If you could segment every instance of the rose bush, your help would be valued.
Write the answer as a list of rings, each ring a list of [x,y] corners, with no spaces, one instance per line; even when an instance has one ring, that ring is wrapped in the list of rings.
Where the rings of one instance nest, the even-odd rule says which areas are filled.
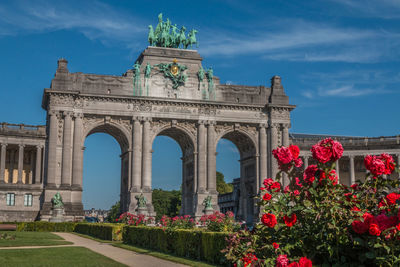
[[[228,260],[239,266],[308,266],[387,266],[400,266],[400,202],[399,179],[389,179],[394,170],[399,171],[390,155],[370,156],[365,157],[365,168],[371,172],[363,182],[359,181],[350,186],[340,184],[335,169],[335,163],[343,154],[342,144],[328,137],[314,145],[311,151],[316,164],[310,165],[304,170],[298,160],[299,150],[294,146],[277,148],[273,152],[280,170],[275,180],[267,178],[260,189],[259,203],[261,211],[260,222],[252,231],[242,231],[232,234],[224,251]],[[283,186],[279,182],[283,173],[287,173],[291,183],[282,190]]]
[[[234,214],[229,211],[225,214],[218,212],[214,212],[213,214],[209,215],[204,215],[200,218],[200,222],[201,226],[204,226],[208,231],[219,232],[231,232],[239,230],[241,226],[242,225],[234,220]]]

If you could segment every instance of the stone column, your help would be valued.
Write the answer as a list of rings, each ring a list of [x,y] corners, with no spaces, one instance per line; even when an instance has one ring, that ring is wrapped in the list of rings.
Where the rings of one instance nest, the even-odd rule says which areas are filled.
[[[72,147],[72,113],[67,111],[68,112],[64,112],[64,121],[63,142],[62,164],[62,168],[61,185],[63,187],[69,187],[71,184],[71,175]]]
[[[6,156],[6,152],[7,144],[3,143],[1,145],[0,165],[0,183],[4,183],[5,181],[5,170]]]
[[[259,152],[260,150],[259,156],[260,178],[259,185],[261,185],[263,181],[263,180],[267,178],[267,140],[265,124],[261,124],[259,130]]]
[[[72,186],[76,189],[82,189],[83,167],[83,150],[84,152],[83,143],[83,114],[79,113],[74,114],[75,119],[74,124],[73,144],[73,148],[72,167],[73,165],[72,174]]]
[[[203,121],[199,121],[198,128],[198,136],[197,141],[198,139],[198,165],[197,172],[198,170],[197,181],[197,192],[199,193],[203,193],[205,192],[206,170],[206,157],[205,136],[205,128],[204,123]]]
[[[15,157],[15,151],[16,150],[12,149],[10,151],[10,165],[9,172],[8,183],[13,183],[14,173]]]
[[[289,145],[289,133],[288,128],[289,130],[290,125],[286,124],[283,124],[282,127],[282,145],[286,147],[290,146]],[[282,178],[283,186],[285,186],[289,185],[289,178],[287,174],[285,173],[283,173]]]
[[[306,155],[304,155],[303,159],[304,157],[304,169],[306,169],[307,168],[309,164],[308,159],[309,157]]]
[[[193,153],[193,166],[194,164],[193,171],[193,192],[196,193],[197,191],[198,182],[197,182],[198,180],[197,175],[198,175],[197,171],[198,157],[198,153],[199,152],[195,151]]]
[[[216,193],[216,157],[215,136],[215,131],[214,122],[209,122],[209,123],[207,131],[207,168],[208,172],[207,179],[207,191],[211,193]]]
[[[338,180],[340,183],[340,175],[339,177],[340,169],[339,160],[337,160],[336,163],[336,168],[335,168],[337,176],[338,176]]]
[[[142,144],[142,126],[138,118],[134,118],[133,120],[132,139],[132,158],[131,163],[132,167],[131,174],[131,192],[140,192],[141,186],[142,188],[141,181],[141,174]]]
[[[48,144],[47,173],[47,186],[51,186],[55,187],[56,172],[57,164],[56,149],[57,145],[58,125],[57,114],[59,113],[56,111],[52,110],[48,112],[49,120],[49,131]]]
[[[151,151],[152,145],[151,147],[150,126],[150,118],[146,118],[143,123],[143,134],[142,141],[143,139],[142,145],[143,149],[142,150],[142,190],[145,192],[150,192],[151,190],[151,168],[152,164],[151,159]]]
[[[35,160],[35,151],[33,150],[31,150],[30,157],[30,166],[29,179],[29,183],[32,184],[34,183],[34,176]]]
[[[36,159],[35,176],[35,184],[40,184],[41,182],[41,171],[42,153],[42,148],[41,146],[37,146],[36,149]]]
[[[352,155],[349,156],[350,162],[350,185],[354,184],[355,182],[355,177],[354,162],[354,156]]]
[[[24,151],[24,145],[22,144],[19,145],[18,160],[18,184],[22,184],[23,169]]]
[[[271,124],[270,128],[271,136],[271,146],[270,150],[272,153],[272,150],[277,148],[278,146],[278,128],[277,130],[278,125],[274,124]],[[275,158],[270,153],[271,159],[271,176],[274,180],[278,171],[278,164]]]

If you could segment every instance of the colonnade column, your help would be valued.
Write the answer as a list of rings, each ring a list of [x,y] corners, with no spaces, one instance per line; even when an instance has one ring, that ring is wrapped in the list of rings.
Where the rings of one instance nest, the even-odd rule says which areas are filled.
[[[141,165],[142,153],[141,149],[142,143],[142,131],[141,126],[142,128],[141,122],[136,118],[137,117],[133,118],[132,141],[132,157],[131,164],[132,168],[131,173],[131,192],[139,192],[141,188]]]
[[[35,151],[33,150],[31,150],[30,155],[30,166],[29,179],[29,183],[32,184],[34,183],[34,176],[35,160]]]
[[[207,187],[207,191],[211,193],[215,193],[216,191],[216,157],[215,136],[215,128],[214,126],[215,122],[209,122],[207,132],[207,168],[208,172]]]
[[[336,165],[335,169],[339,182],[340,180],[340,176],[339,178],[340,173],[339,175],[340,171],[340,168],[339,161],[338,159],[335,163]]]
[[[288,147],[290,142],[289,141],[289,129],[290,125],[286,124],[283,124],[282,127],[282,145],[286,147]],[[285,186],[289,185],[289,181],[290,182],[287,174],[285,173],[283,173],[282,178],[283,186]]]
[[[83,150],[84,152],[83,143],[83,135],[82,137],[83,129],[83,114],[79,113],[75,113],[77,114],[74,114],[75,119],[74,124],[73,145],[73,149],[72,166],[73,166],[72,173],[72,186],[77,189],[82,189],[83,166]]]
[[[71,112],[64,112],[64,120],[63,141],[62,166],[61,186],[66,187],[70,186],[71,184],[71,176],[72,144],[72,116]]]
[[[206,153],[205,148],[206,150],[205,143],[205,126],[203,121],[199,121],[198,128],[198,154],[197,158],[198,162],[197,172],[198,170],[197,181],[197,192],[199,193],[203,193],[205,192],[206,170]]]
[[[259,149],[260,153],[259,152],[260,157],[259,158],[260,174],[260,178],[259,185],[261,185],[263,181],[263,180],[267,178],[267,141],[266,130],[266,126],[265,124],[261,124],[259,130],[259,145],[260,145]]]
[[[278,134],[277,130],[278,125],[274,124],[271,124],[270,128],[271,136],[271,146],[270,150],[272,153],[272,150],[277,148],[278,146],[278,141],[277,137]],[[274,179],[278,171],[278,164],[275,158],[274,158],[271,153],[271,175],[273,179]]]
[[[309,163],[308,159],[310,158],[306,155],[304,155],[303,159],[304,157],[304,169],[306,169],[308,167]]]
[[[18,160],[18,182],[16,183],[20,184],[22,183],[23,169],[24,151],[24,145],[22,144],[19,145]]]
[[[349,156],[350,164],[350,185],[353,185],[355,182],[355,177],[354,162],[354,156],[352,155]]]
[[[10,165],[9,174],[8,183],[13,183],[14,177],[14,173],[15,157],[15,151],[16,150],[12,149],[10,151]]]
[[[0,165],[0,183],[4,183],[5,181],[5,170],[6,154],[6,150],[7,144],[3,143],[1,145]]]
[[[36,149],[36,158],[35,175],[35,184],[39,184],[41,181],[41,171],[42,153],[42,148],[41,146],[37,146]]]
[[[56,171],[57,164],[56,155],[58,125],[57,116],[58,112],[53,110],[52,110],[48,112],[49,118],[49,132],[48,145],[47,174],[47,186],[51,186],[55,187]]]
[[[150,128],[150,118],[145,118],[144,122],[143,123],[143,136],[142,141],[143,139],[142,162],[142,190],[145,192],[150,192],[151,190],[151,149]]]

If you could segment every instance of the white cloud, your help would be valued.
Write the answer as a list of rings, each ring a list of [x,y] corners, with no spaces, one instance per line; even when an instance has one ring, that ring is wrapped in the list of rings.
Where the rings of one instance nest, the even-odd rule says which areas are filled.
[[[349,12],[350,10],[353,15],[357,16],[372,17],[387,19],[396,19],[400,18],[400,0],[330,0],[347,7]]]
[[[135,33],[146,32],[145,24],[138,19],[130,16],[114,9],[110,6],[96,1],[83,2],[78,5],[74,6],[68,2],[55,2],[40,1],[34,3],[27,1],[18,1],[12,6],[0,6],[0,32],[11,34],[38,32],[44,32],[67,29],[73,29],[80,32],[90,39],[100,39],[101,41],[108,42],[113,40],[122,41],[128,41],[132,40]]]
[[[382,93],[382,90],[380,91],[372,89],[357,89],[352,85],[346,85],[341,87],[325,90],[320,88],[317,93],[321,96],[332,96],[347,97],[351,97],[374,94],[378,92]]]

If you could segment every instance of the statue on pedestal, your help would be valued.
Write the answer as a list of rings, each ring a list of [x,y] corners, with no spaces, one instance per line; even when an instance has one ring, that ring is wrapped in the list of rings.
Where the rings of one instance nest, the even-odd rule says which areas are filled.
[[[210,195],[206,197],[203,202],[204,208],[205,206],[204,213],[207,215],[212,214],[214,211],[212,205],[212,195],[211,197]]]
[[[52,205],[52,217],[48,220],[51,222],[63,222],[64,220],[64,204],[61,196],[59,192],[57,192],[54,196],[51,201]]]
[[[142,192],[140,195],[135,196],[135,197],[137,200],[137,210],[138,214],[148,215],[147,214],[147,200],[144,196]]]

